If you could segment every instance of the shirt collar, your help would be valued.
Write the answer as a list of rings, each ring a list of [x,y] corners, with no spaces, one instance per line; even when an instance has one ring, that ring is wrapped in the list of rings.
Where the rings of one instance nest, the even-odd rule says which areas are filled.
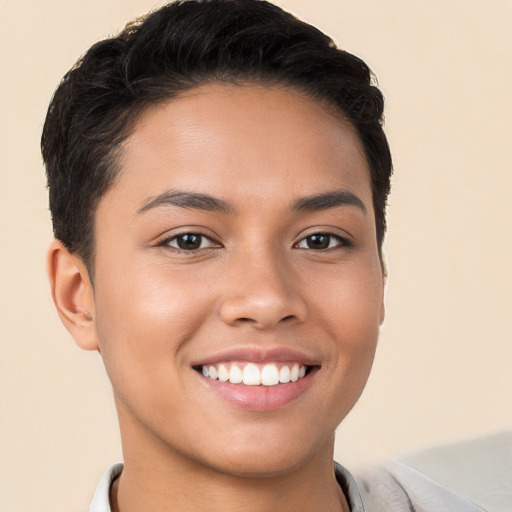
[[[336,479],[343,491],[348,503],[351,512],[365,512],[365,510],[359,490],[355,480],[351,473],[337,462],[335,462],[334,465]]]
[[[112,482],[121,474],[124,466],[122,463],[116,463],[108,468],[103,475],[95,492],[94,496],[89,508],[89,512],[111,512],[110,501],[110,490]]]

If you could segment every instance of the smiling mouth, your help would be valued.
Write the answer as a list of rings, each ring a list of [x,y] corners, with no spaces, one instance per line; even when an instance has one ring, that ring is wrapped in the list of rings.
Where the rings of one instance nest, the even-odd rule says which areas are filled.
[[[248,386],[274,386],[298,381],[308,375],[313,367],[301,363],[295,362],[288,363],[274,362],[264,364],[227,362],[218,364],[200,365],[193,368],[200,373],[206,378],[223,382]]]

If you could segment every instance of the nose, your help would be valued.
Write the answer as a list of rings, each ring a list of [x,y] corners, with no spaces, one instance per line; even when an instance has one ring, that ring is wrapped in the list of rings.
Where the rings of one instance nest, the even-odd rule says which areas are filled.
[[[307,306],[296,273],[285,263],[269,254],[258,257],[241,257],[238,264],[231,262],[231,270],[226,277],[226,287],[220,309],[220,316],[225,323],[232,326],[249,325],[258,330],[270,329],[281,323],[303,322],[307,313]]]

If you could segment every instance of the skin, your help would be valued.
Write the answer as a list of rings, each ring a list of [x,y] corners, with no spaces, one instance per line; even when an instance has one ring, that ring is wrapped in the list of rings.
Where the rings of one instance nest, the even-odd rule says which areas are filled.
[[[335,429],[359,398],[369,374],[383,317],[383,276],[376,239],[368,165],[354,127],[324,105],[290,89],[254,85],[236,86],[218,84],[201,87],[145,111],[122,149],[120,177],[101,200],[95,216],[96,257],[94,291],[83,263],[56,241],[49,250],[48,264],[54,299],[63,322],[83,349],[100,350],[113,387],[123,442],[125,469],[114,487],[113,508],[122,511],[252,511],[349,510],[334,478],[332,464]],[[317,361],[317,371],[300,397],[283,407],[268,411],[245,410],[221,399],[206,386],[192,365],[203,358],[237,346],[264,348],[279,346],[299,350]],[[154,199],[169,190],[203,193],[228,203],[231,211],[214,211],[165,203],[149,206]],[[335,191],[351,192],[361,202],[311,210],[289,209],[298,199]],[[177,235],[185,233],[202,234],[200,247],[192,250],[179,249]],[[324,233],[328,248],[317,248],[307,236]]]

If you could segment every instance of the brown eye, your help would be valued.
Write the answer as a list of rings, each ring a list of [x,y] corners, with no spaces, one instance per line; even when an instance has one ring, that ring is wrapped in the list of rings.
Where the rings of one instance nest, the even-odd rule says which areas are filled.
[[[328,248],[330,243],[331,238],[329,235],[320,234],[316,235],[312,235],[306,238],[306,243],[309,249],[324,249]]]
[[[326,233],[315,233],[304,238],[298,242],[297,247],[301,249],[319,250],[323,250],[349,245],[348,241],[337,235],[330,234]]]
[[[209,248],[217,246],[212,240],[205,236],[197,233],[184,233],[165,240],[164,244],[174,249],[185,251],[196,251],[202,249]]]
[[[200,235],[192,234],[186,234],[176,237],[176,242],[178,247],[183,250],[193,250],[201,248],[202,237]]]

